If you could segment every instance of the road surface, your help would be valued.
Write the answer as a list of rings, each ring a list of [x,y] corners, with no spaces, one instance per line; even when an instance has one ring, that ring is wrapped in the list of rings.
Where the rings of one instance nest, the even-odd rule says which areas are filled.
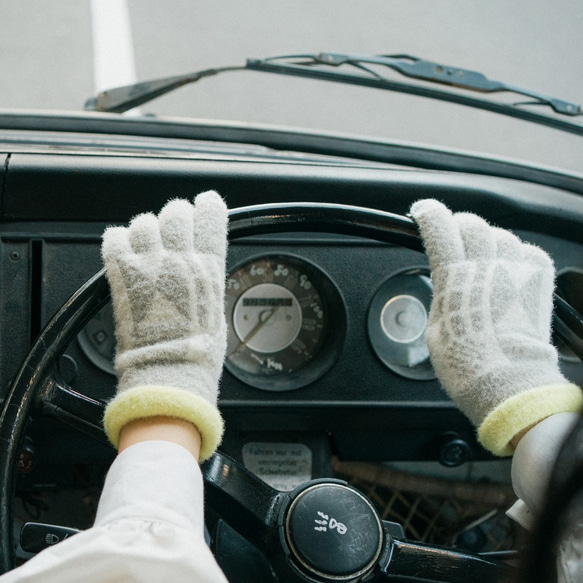
[[[364,0],[358,3],[327,0],[203,0],[30,0],[23,2],[0,0],[0,18],[3,24],[0,39],[0,108],[81,109],[86,99],[96,91],[113,86],[218,66],[243,64],[245,58],[309,52],[332,51],[377,54],[407,53],[450,65],[481,71],[490,78],[509,82],[579,103],[583,102],[583,78],[580,61],[583,50],[583,10],[578,0],[556,2],[509,0],[470,2],[463,0]],[[364,88],[251,72],[238,72],[201,81],[142,107],[143,113],[278,124],[350,133],[490,153],[583,172],[583,139],[547,129],[458,106]]]

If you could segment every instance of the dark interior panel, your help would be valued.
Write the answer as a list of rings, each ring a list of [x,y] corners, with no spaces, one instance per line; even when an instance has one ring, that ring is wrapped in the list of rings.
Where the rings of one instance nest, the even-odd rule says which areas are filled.
[[[5,163],[2,196],[1,312],[3,320],[0,332],[2,397],[35,337],[72,293],[100,268],[100,236],[107,224],[124,223],[141,211],[157,212],[170,197],[189,197],[210,187],[224,194],[231,208],[272,201],[331,202],[358,205],[404,214],[415,199],[435,196],[457,209],[474,211],[544,247],[554,258],[558,270],[582,268],[583,204],[575,194],[513,180],[445,172],[345,165],[252,161],[227,162],[153,157],[36,154],[14,153]],[[225,444],[235,455],[249,432],[269,438],[279,431],[325,439],[335,453],[347,459],[437,459],[444,434],[462,435],[474,460],[488,457],[476,442],[469,422],[457,411],[435,379],[421,380],[402,376],[385,366],[372,347],[366,319],[374,298],[388,278],[407,270],[428,267],[425,255],[408,249],[347,236],[321,233],[282,233],[238,240],[229,247],[229,270],[269,255],[292,258],[311,265],[328,278],[339,294],[345,320],[335,341],[333,364],[310,382],[292,390],[264,390],[248,384],[227,370],[222,377],[221,407],[231,434]],[[73,342],[60,366],[72,388],[105,402],[114,393],[115,377],[97,366],[78,342]],[[565,357],[562,366],[570,379],[583,381],[583,366]],[[98,458],[107,457],[102,447],[79,435],[74,440]],[[67,431],[48,426],[56,450],[68,437]],[[330,313],[330,322],[339,315]]]

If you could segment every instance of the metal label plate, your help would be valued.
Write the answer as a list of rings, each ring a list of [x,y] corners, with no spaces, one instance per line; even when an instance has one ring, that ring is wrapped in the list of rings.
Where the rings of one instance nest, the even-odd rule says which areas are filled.
[[[242,447],[242,454],[244,465],[251,471],[271,486],[282,491],[290,491],[312,478],[312,452],[305,444],[289,443],[249,442]]]

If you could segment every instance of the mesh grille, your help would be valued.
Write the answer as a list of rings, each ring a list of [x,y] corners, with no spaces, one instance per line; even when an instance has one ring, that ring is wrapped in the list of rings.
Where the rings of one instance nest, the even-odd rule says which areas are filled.
[[[407,538],[422,542],[453,547],[475,552],[493,552],[515,548],[518,536],[518,526],[506,516],[505,512],[515,500],[515,495],[509,485],[487,482],[469,482],[432,477],[400,471],[380,464],[353,462],[339,462],[335,459],[333,467],[336,475],[345,480],[368,496],[375,505],[383,519],[400,523],[403,527]]]

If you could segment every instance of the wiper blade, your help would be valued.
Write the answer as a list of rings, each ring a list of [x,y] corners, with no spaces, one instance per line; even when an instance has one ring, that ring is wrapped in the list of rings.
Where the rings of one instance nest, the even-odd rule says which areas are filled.
[[[510,104],[514,106],[525,105],[547,105],[557,113],[570,116],[583,115],[583,107],[574,103],[548,96],[540,92],[489,79],[480,72],[444,65],[409,55],[388,55],[370,56],[325,52],[317,54],[302,54],[247,61],[247,68],[256,70],[273,71],[273,67],[278,68],[280,73],[284,73],[302,75],[301,69],[309,76],[318,76],[313,74],[317,70],[314,65],[327,65],[333,67],[349,65],[367,73],[372,80],[392,82],[366,65],[384,66],[405,76],[419,80],[437,83],[482,93],[508,92],[523,95],[531,98],[536,101]],[[358,82],[368,78],[362,75],[355,75],[344,73],[344,77],[358,84],[369,84]]]
[[[484,74],[476,71],[444,65],[409,55],[393,55],[373,56],[349,55],[337,53],[322,53],[311,56],[315,63],[324,64],[337,67],[343,65],[352,65],[373,75],[379,77],[378,73],[367,68],[365,64],[385,66],[405,76],[419,80],[439,83],[463,89],[486,93],[509,92],[533,98],[535,102],[517,103],[513,105],[534,104],[548,105],[557,113],[572,116],[583,115],[583,108],[576,104],[548,96],[543,93],[502,82],[488,79]],[[266,59],[266,63],[273,59]]]
[[[274,57],[263,59],[248,59],[245,65],[204,70],[181,76],[171,77],[108,90],[89,100],[85,109],[120,113],[142,104],[182,86],[219,73],[246,69],[258,71],[309,77],[367,86],[425,96],[489,110],[557,127],[561,125],[544,122],[549,116],[540,116],[533,112],[511,113],[520,111],[516,106],[527,105],[546,105],[556,113],[568,116],[583,116],[583,109],[580,105],[517,86],[489,79],[480,72],[440,64],[408,55],[356,55],[328,52],[316,54],[300,54]],[[482,93],[508,92],[528,97],[535,100],[510,104],[472,98],[451,92],[438,90],[420,85],[404,84],[387,78],[378,72],[383,66],[410,78]],[[358,73],[336,70],[342,66],[355,68]]]

